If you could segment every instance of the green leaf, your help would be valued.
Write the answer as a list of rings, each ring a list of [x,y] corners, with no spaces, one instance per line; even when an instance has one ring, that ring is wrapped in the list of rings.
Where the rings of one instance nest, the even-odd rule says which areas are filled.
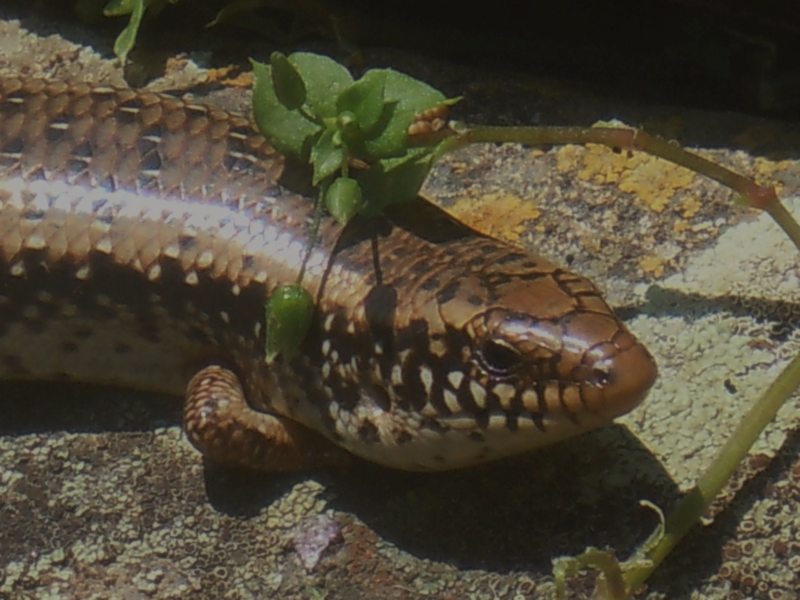
[[[291,360],[297,354],[310,327],[314,309],[314,303],[310,294],[298,284],[278,286],[269,299],[266,308],[266,346],[267,362],[271,363],[279,353],[287,360]]]
[[[264,0],[229,0],[218,12],[213,20],[206,24],[206,28],[210,28],[221,24],[230,23],[235,23],[237,18],[246,19],[250,17],[248,22],[253,23],[252,13],[256,10],[262,8],[264,4]]]
[[[340,94],[337,100],[337,109],[339,113],[349,112],[354,115],[361,130],[368,135],[377,124],[384,110],[385,74],[379,73],[375,76],[364,77],[354,83]]]
[[[137,4],[144,4],[143,0],[110,0],[105,6],[102,13],[107,16],[120,16],[130,14],[135,10]]]
[[[433,158],[429,148],[417,148],[408,151],[407,155],[399,158],[382,159],[365,171],[361,172],[357,177],[362,189],[365,205],[362,212],[369,215],[379,214],[384,208],[392,204],[408,201],[416,197],[426,177],[432,166]]]
[[[275,94],[281,104],[288,110],[294,110],[300,108],[305,101],[306,97],[306,87],[299,73],[283,53],[276,51],[270,56],[271,76]]]
[[[341,145],[336,143],[337,139],[337,130],[333,129],[327,129],[320,137],[311,150],[310,160],[313,167],[313,174],[312,183],[315,187],[321,182],[335,173],[340,170],[346,159],[346,154],[345,150]]]
[[[113,49],[116,56],[124,63],[128,55],[135,43],[138,32],[145,10],[145,5],[144,0],[122,0],[119,2],[113,2],[106,6],[104,14],[111,16],[115,16],[123,14],[130,14],[129,22],[116,38]]]
[[[291,54],[288,58],[289,62],[296,67],[302,78],[307,91],[306,101],[312,113],[319,119],[335,117],[337,113],[336,103],[340,93],[351,85],[353,80],[346,68],[333,60],[327,57],[310,53],[298,52]]]
[[[252,60],[255,84],[253,95],[254,116],[258,127],[276,149],[302,161],[307,161],[309,156],[314,136],[322,130],[321,126],[307,118],[298,111],[291,111],[285,108],[276,95],[272,84],[271,67]]]
[[[446,97],[434,88],[409,76],[390,69],[368,71],[360,81],[372,82],[376,78],[384,78],[384,98],[385,106],[376,129],[376,137],[365,140],[365,147],[368,154],[375,157],[385,158],[402,156],[407,147],[408,129],[418,113],[446,102]]]
[[[346,177],[339,177],[328,188],[325,195],[325,203],[328,210],[341,224],[345,225],[363,206],[362,192],[359,183],[354,179]]]

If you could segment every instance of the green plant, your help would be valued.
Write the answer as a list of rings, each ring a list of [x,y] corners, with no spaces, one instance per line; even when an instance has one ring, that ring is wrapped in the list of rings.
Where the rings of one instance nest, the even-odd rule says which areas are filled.
[[[391,69],[372,69],[355,82],[345,67],[324,56],[300,52],[288,56],[274,52],[269,65],[254,62],[254,115],[259,128],[277,149],[296,160],[310,163],[313,169],[312,185],[318,187],[330,213],[344,225],[355,213],[377,214],[387,206],[415,198],[444,141],[422,146],[411,145],[408,131],[419,114],[436,107],[453,105],[458,99],[448,99],[439,91],[424,83]],[[338,181],[342,181],[329,196],[325,192]]]

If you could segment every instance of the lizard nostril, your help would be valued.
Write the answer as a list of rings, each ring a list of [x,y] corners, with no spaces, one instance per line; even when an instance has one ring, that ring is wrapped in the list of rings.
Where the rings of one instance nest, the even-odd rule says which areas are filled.
[[[597,395],[596,406],[592,409],[599,413],[607,415],[611,418],[627,413],[642,401],[654,383],[657,375],[657,368],[654,360],[641,343],[634,343],[633,345],[602,361],[602,367],[596,364],[589,377],[589,382],[596,386]]]

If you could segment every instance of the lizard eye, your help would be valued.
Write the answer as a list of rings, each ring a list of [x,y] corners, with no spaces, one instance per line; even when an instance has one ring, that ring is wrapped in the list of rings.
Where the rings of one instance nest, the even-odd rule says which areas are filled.
[[[492,374],[503,375],[509,374],[521,364],[521,357],[517,351],[506,343],[501,341],[487,340],[481,347],[479,353],[479,358],[484,367]]]

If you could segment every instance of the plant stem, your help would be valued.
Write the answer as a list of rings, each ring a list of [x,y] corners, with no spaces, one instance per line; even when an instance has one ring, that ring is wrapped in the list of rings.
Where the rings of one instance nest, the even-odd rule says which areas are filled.
[[[314,210],[309,239],[303,259],[297,276],[296,283],[300,285],[304,277],[307,264],[313,250],[318,240],[319,230],[323,214],[323,201],[324,195],[329,185],[329,182],[324,182],[320,185],[318,194],[314,204]]]
[[[677,504],[666,521],[664,535],[656,545],[644,553],[644,558],[653,562],[651,567],[626,573],[625,578],[628,588],[633,591],[646,580],[669,553],[700,519],[712,501],[716,497],[737,467],[747,454],[759,435],[776,414],[782,405],[800,385],[800,355],[797,355],[784,369],[758,401],[741,420],[735,431],[712,463],[698,480],[695,486]]]
[[[745,197],[754,208],[770,211],[780,205],[773,187],[761,186],[751,179],[686,150],[675,144],[637,129],[621,127],[510,127],[482,126],[458,130],[452,144],[448,143],[447,150],[478,142],[504,142],[534,145],[596,143],[615,148],[640,150],[685,167],[715,180]],[[800,230],[795,235],[790,235],[800,249]]]

